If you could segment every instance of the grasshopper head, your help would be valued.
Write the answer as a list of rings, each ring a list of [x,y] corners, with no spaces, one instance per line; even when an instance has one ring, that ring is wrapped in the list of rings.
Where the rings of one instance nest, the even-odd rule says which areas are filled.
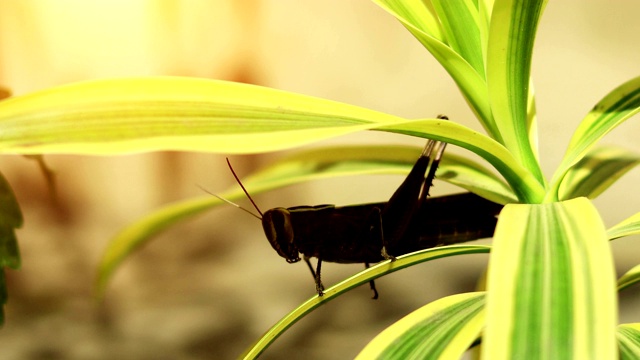
[[[267,211],[263,214],[262,223],[265,234],[273,248],[281,257],[285,258],[287,262],[292,263],[300,261],[299,252],[297,247],[294,242],[294,234],[289,211],[284,208],[275,208]]]

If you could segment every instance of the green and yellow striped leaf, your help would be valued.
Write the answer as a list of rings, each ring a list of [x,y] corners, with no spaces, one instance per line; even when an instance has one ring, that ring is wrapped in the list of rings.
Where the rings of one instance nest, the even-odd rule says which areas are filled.
[[[412,359],[459,359],[479,336],[484,325],[484,309],[485,299],[484,292],[452,295],[435,301],[411,313],[392,325],[376,336],[361,352],[355,359],[397,359],[401,360]]]
[[[619,147],[609,146],[593,148],[580,161],[570,168],[563,179],[559,192],[559,196],[561,200],[565,200],[583,196],[592,199],[598,196],[607,189],[621,177],[640,163],[640,154]]]
[[[615,359],[617,355],[615,328],[617,320],[617,301],[615,285],[615,274],[611,252],[602,220],[592,203],[587,198],[578,198],[562,202],[536,205],[514,204],[505,206],[500,215],[494,238],[492,254],[489,265],[487,290],[487,322],[482,347],[483,359]]]
[[[449,46],[445,32],[442,28],[439,20],[423,0],[372,0],[378,5],[398,19],[434,57],[450,75],[456,84],[487,132],[493,139],[499,139],[499,134],[495,126],[489,102],[484,74],[478,73],[475,68],[466,61],[464,57]],[[464,29],[456,29],[453,31],[464,32]]]
[[[617,334],[618,343],[620,354],[619,360],[635,360],[640,359],[640,324],[635,323],[633,324],[622,324],[618,326],[616,336]]]
[[[487,82],[491,108],[502,142],[514,155],[522,165],[526,168],[543,184],[544,178],[538,163],[535,149],[536,145],[531,143],[531,131],[537,131],[531,126],[535,123],[531,117],[531,107],[534,100],[529,98],[532,93],[530,86],[530,77],[531,57],[537,26],[543,10],[546,4],[546,0],[527,1],[503,0],[497,0],[492,11],[487,58]]]
[[[582,159],[599,140],[619,125],[640,111],[640,77],[636,77],[613,90],[597,103],[582,121],[574,133],[567,150],[560,165],[554,174],[551,184],[548,200],[552,201],[558,198],[558,192],[564,178],[571,168]]]
[[[640,282],[640,265],[637,265],[631,269],[618,279],[617,285],[618,287],[618,291],[621,291],[639,282]]]
[[[533,174],[520,165],[508,150],[496,141],[486,136],[476,132],[470,131],[466,128],[453,122],[444,122],[440,123],[428,120],[414,122],[398,123],[391,126],[381,126],[376,129],[420,137],[427,137],[463,147],[477,154],[492,164],[510,185],[521,203],[538,203],[542,201],[545,195],[546,191],[542,184],[537,180]],[[454,138],[451,134],[456,134]]]
[[[213,80],[172,77],[151,77],[93,81],[68,85],[6,100],[0,102],[0,125],[3,135],[0,139],[0,153],[42,154],[55,153],[106,155],[145,151],[168,150],[199,151],[230,153],[254,153],[289,148],[356,131],[371,129],[407,134],[444,141],[476,152],[487,160],[502,174],[521,201],[530,202],[530,194],[540,194],[540,187],[504,147],[490,138],[453,122],[439,119],[423,120],[409,120],[350,105],[257,86]]]
[[[432,0],[432,3],[446,37],[448,45],[458,54],[462,56],[484,80],[485,77],[485,64],[482,43],[480,25],[481,20],[477,4],[477,1],[465,0]]]
[[[91,81],[71,84],[0,101],[0,127],[3,135],[0,139],[0,153],[42,154],[49,153],[96,154],[100,155],[161,150],[175,150],[238,153],[251,153],[271,151],[298,146],[322,139],[374,127],[378,124],[391,124],[404,121],[394,116],[346,104],[253,85],[205,79],[173,77],[150,77]]]
[[[244,359],[255,359],[263,352],[285,331],[309,312],[353,288],[385,275],[420,263],[445,257],[467,254],[488,253],[491,248],[487,246],[475,245],[453,245],[424,250],[400,256],[394,262],[384,261],[373,266],[325,290],[325,293],[323,297],[314,296],[282,319],[269,330],[239,358]]]
[[[633,235],[640,234],[640,213],[636,213],[636,214],[626,219],[607,230],[607,235],[611,241],[619,238]]]

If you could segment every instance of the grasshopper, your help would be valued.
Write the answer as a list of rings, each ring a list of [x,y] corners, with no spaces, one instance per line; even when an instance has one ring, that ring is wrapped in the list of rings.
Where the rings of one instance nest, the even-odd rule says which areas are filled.
[[[429,140],[408,176],[387,202],[374,203],[337,207],[333,205],[299,206],[287,208],[280,207],[261,212],[227,161],[235,178],[258,212],[266,237],[275,251],[289,263],[299,262],[301,253],[313,277],[317,294],[323,296],[324,287],[321,278],[321,266],[323,261],[339,263],[364,263],[365,267],[383,260],[394,260],[396,256],[441,245],[458,243],[493,236],[498,214],[503,206],[490,201],[471,193],[465,193],[440,197],[428,198],[437,167],[447,143]],[[379,295],[372,280],[370,284],[375,300]],[[315,269],[309,260],[313,257],[317,258]]]

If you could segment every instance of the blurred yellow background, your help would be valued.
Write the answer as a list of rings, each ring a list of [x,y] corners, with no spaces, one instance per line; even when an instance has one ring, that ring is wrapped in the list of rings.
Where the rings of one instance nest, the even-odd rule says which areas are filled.
[[[15,190],[25,216],[25,227],[18,233],[24,265],[20,271],[7,271],[10,295],[5,326],[0,332],[0,359],[234,359],[276,321],[314,293],[314,285],[304,264],[289,265],[275,254],[265,239],[258,221],[233,208],[220,208],[171,229],[130,258],[116,274],[102,303],[93,302],[92,287],[97,263],[110,237],[142,215],[168,202],[204,195],[197,184],[217,193],[234,184],[221,154],[152,153],[114,157],[46,156],[57,176],[58,204],[52,202],[36,163],[19,156],[2,156],[0,168]],[[298,1],[290,0],[95,0],[1,0],[0,5],[0,83],[19,95],[61,84],[97,78],[157,75],[193,76],[247,82],[349,103],[412,118],[446,114],[453,120],[481,130],[447,74],[398,22],[371,2],[352,0]],[[605,93],[639,73],[640,1],[568,0],[550,2],[542,19],[534,53],[533,74],[537,96],[541,161],[547,177],[553,173],[578,122]],[[486,263],[486,255],[431,262],[378,280],[381,299],[373,302],[365,286],[327,305],[290,329],[262,358],[269,359],[352,358],[376,333],[417,307],[447,294],[471,290]],[[387,200],[402,179],[397,177],[358,177],[301,185],[256,197],[262,208],[321,203],[346,204]],[[595,202],[609,226],[640,210],[640,197],[636,196],[640,173],[635,169]],[[385,143],[422,145],[424,140],[389,134],[366,132],[321,143]],[[608,136],[603,142],[640,150],[637,117]],[[634,238],[613,243],[619,273],[640,262]],[[621,295],[621,318],[639,322],[639,291],[632,288]],[[360,265],[323,265],[325,286],[359,271]],[[282,154],[231,158],[240,176]],[[435,195],[457,191],[452,186],[436,183]]]

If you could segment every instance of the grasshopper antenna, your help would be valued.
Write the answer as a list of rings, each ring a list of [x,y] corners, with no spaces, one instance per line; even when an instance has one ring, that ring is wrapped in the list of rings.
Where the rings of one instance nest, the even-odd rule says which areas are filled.
[[[196,184],[201,190],[221,200],[246,212],[256,218],[260,220],[262,220],[262,218],[249,210],[235,203],[216,194],[209,191],[201,186],[197,184]]]
[[[232,167],[228,158],[226,158],[227,163],[234,177],[248,198],[260,215],[260,218],[262,218],[263,214],[258,207],[238,177]]]

